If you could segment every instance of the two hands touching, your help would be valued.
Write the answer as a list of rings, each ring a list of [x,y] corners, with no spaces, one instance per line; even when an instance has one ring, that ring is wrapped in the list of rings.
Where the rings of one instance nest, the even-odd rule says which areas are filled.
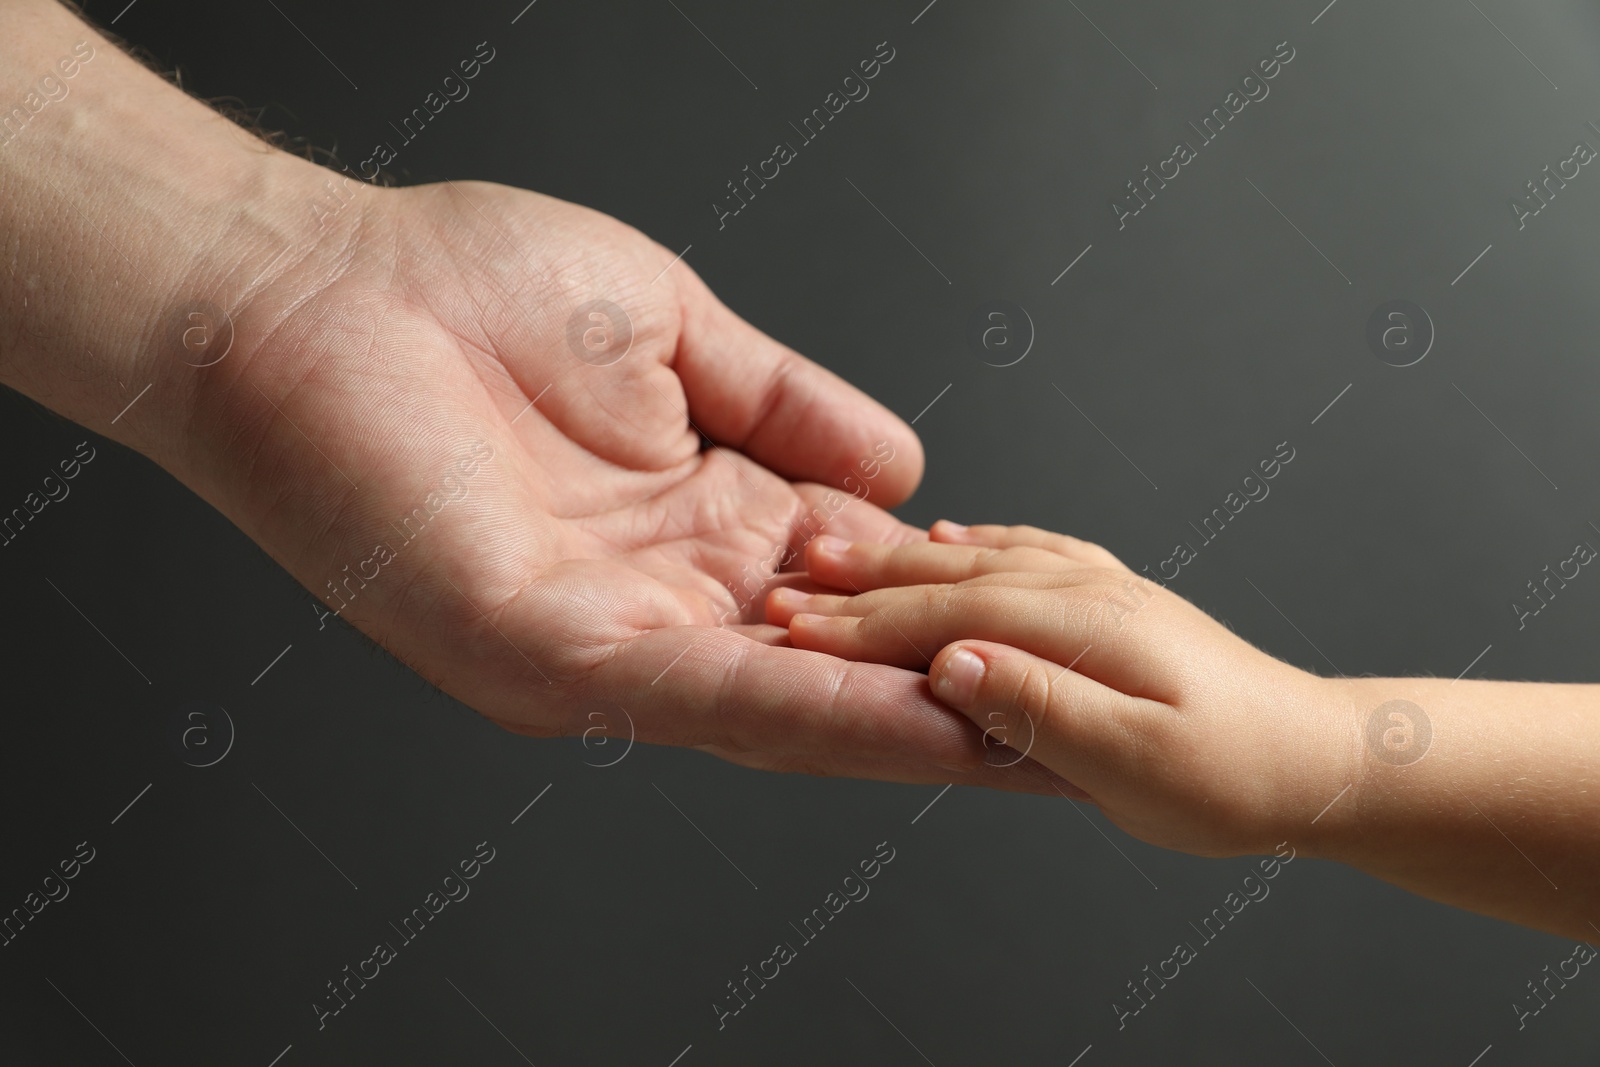
[[[1155,845],[1213,856],[1271,852],[1295,812],[1309,820],[1351,778],[1349,738],[1318,696],[1320,680],[1258,652],[1189,603],[1130,571],[1102,547],[1029,527],[963,526],[940,521],[927,542],[894,547],[822,537],[808,547],[809,574],[818,585],[857,593],[847,597],[780,588],[768,597],[768,620],[786,626],[794,646],[845,658],[928,670],[931,692],[970,720],[991,747],[1011,750],[1000,762],[1013,762],[1025,753],[1060,775],[1063,795],[1096,802],[1119,827]]]
[[[151,458],[221,511],[328,606],[438,686],[512,731],[573,736],[622,708],[644,742],[694,746],[751,767],[921,783],[958,783],[1092,799],[1121,827],[1153,843],[1209,855],[1267,852],[1284,839],[1448,902],[1583,937],[1600,910],[1600,812],[1581,803],[1596,768],[1596,688],[1396,679],[1319,679],[1264,656],[1173,594],[1133,576],[1102,548],[1039,531],[937,526],[930,537],[887,514],[921,479],[922,452],[911,430],[877,403],[738,318],[670,251],[610,217],[533,193],[473,181],[381,190],[272,149],[130,59],[53,0],[17,0],[0,8],[0,100],[27,99],[38,73],[88,49],[70,91],[0,147],[0,230],[9,245],[0,287],[0,382]],[[1368,710],[1394,698],[1427,707],[1435,739],[1426,759],[1404,767],[1376,760],[1360,739]],[[629,340],[616,358],[591,359],[571,342],[599,303],[622,310]],[[431,502],[471,455],[471,485],[441,513]],[[227,330],[221,354],[192,332],[196,313]],[[382,564],[348,585],[352,565]],[[401,532],[423,507],[421,534]]]

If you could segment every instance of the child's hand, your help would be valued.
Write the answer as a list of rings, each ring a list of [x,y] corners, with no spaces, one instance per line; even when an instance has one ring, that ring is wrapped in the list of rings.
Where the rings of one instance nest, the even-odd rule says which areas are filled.
[[[933,694],[974,722],[1011,760],[1020,751],[1074,784],[1120,827],[1150,843],[1206,855],[1273,852],[1285,840],[1302,853],[1340,860],[1430,898],[1571,937],[1587,938],[1600,929],[1600,807],[1593,788],[1600,763],[1600,686],[1413,678],[1318,678],[1262,654],[1184,600],[1133,573],[1098,546],[1029,528],[936,526],[929,541],[895,547],[818,538],[808,546],[807,565],[815,583],[858,595],[831,596],[776,589],[767,602],[769,621],[787,626],[794,646],[847,658],[929,669]],[[1426,728],[1411,734],[1394,703]]]
[[[1076,785],[1120,827],[1148,842],[1208,856],[1268,852],[1287,837],[1300,837],[1331,798],[1353,779],[1361,761],[1351,703],[1338,690],[1340,683],[1310,675],[1260,652],[1185,600],[1134,574],[1101,547],[1027,527],[964,527],[936,523],[929,542],[896,547],[816,538],[807,549],[808,569],[817,584],[859,594],[833,597],[776,589],[768,602],[769,622],[787,626],[794,646],[847,658],[929,670],[933,694],[974,721],[987,738],[1025,753]]]

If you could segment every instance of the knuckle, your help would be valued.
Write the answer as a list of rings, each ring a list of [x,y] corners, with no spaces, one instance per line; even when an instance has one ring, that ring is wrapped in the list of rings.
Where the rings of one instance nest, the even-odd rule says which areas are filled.
[[[1034,731],[1040,727],[1048,714],[1051,688],[1049,677],[1038,664],[1030,664],[1014,672],[988,672],[981,686],[980,698],[995,709],[986,715],[985,732],[991,743],[1002,743],[1021,749],[1027,745]],[[1003,674],[1003,680],[994,680],[997,673]]]
[[[1077,566],[1080,562],[1043,547],[1028,546],[1012,550],[1016,570],[1049,573],[1057,572]]]
[[[992,554],[992,564],[990,569],[996,571],[1036,571],[1048,564],[1048,557],[1033,546],[1012,546],[1001,550],[989,550]]]
[[[1115,590],[1099,584],[1080,590],[1076,598],[1078,608],[1085,626],[1093,640],[1100,642],[1119,630],[1130,614],[1128,606]]]
[[[922,607],[929,617],[938,617],[961,609],[966,601],[967,591],[958,589],[954,586],[945,584],[923,586],[921,592],[923,600]]]
[[[1153,584],[1120,570],[1092,566],[1073,576],[1073,598],[1087,625],[1096,637],[1103,639],[1119,630],[1154,598],[1157,591]]]
[[[1031,663],[1014,672],[1006,672],[1003,680],[995,679],[992,671],[984,680],[980,694],[981,701],[992,708],[982,723],[984,747],[991,750],[1004,746],[1024,756],[1033,748],[1037,737],[1047,729],[1051,714],[1052,694],[1051,680],[1045,668],[1038,664]]]
[[[1042,723],[1050,711],[1052,694],[1051,678],[1043,666],[1036,663],[1031,663],[1021,671],[1014,684],[1012,701],[1017,710],[1035,724]]]

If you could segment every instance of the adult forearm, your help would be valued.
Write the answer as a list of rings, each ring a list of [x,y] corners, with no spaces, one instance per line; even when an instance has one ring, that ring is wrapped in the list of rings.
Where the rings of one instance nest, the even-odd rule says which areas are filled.
[[[1317,851],[1436,900],[1589,941],[1600,934],[1600,772],[1600,686],[1421,679],[1360,679],[1335,682],[1339,701],[1361,727],[1361,753],[1350,789],[1319,818]]]
[[[303,233],[316,222],[308,197],[316,167],[272,148],[143,67],[54,0],[11,0],[0,8],[0,280],[0,380],[76,421],[164,461],[177,458],[184,444],[195,390],[203,386],[194,366],[217,358],[229,340],[232,316],[309,242]]]

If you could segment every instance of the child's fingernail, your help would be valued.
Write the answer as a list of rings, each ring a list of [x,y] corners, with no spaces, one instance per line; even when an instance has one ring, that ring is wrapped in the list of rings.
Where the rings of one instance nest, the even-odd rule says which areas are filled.
[[[961,533],[966,531],[968,527],[962,524],[957,523],[951,520],[942,519],[938,522],[947,530],[956,533]]]
[[[781,587],[772,591],[769,598],[775,602],[790,605],[805,603],[811,599],[811,595],[789,587]]]
[[[840,538],[829,535],[821,535],[816,538],[813,543],[817,552],[830,557],[842,557],[849,547],[849,543]]]
[[[791,618],[790,625],[813,625],[827,620],[827,616],[809,613],[798,613]]]
[[[985,665],[982,659],[968,650],[960,649],[945,660],[944,669],[937,682],[940,696],[948,702],[959,707],[970,705],[974,700],[985,671]]]

